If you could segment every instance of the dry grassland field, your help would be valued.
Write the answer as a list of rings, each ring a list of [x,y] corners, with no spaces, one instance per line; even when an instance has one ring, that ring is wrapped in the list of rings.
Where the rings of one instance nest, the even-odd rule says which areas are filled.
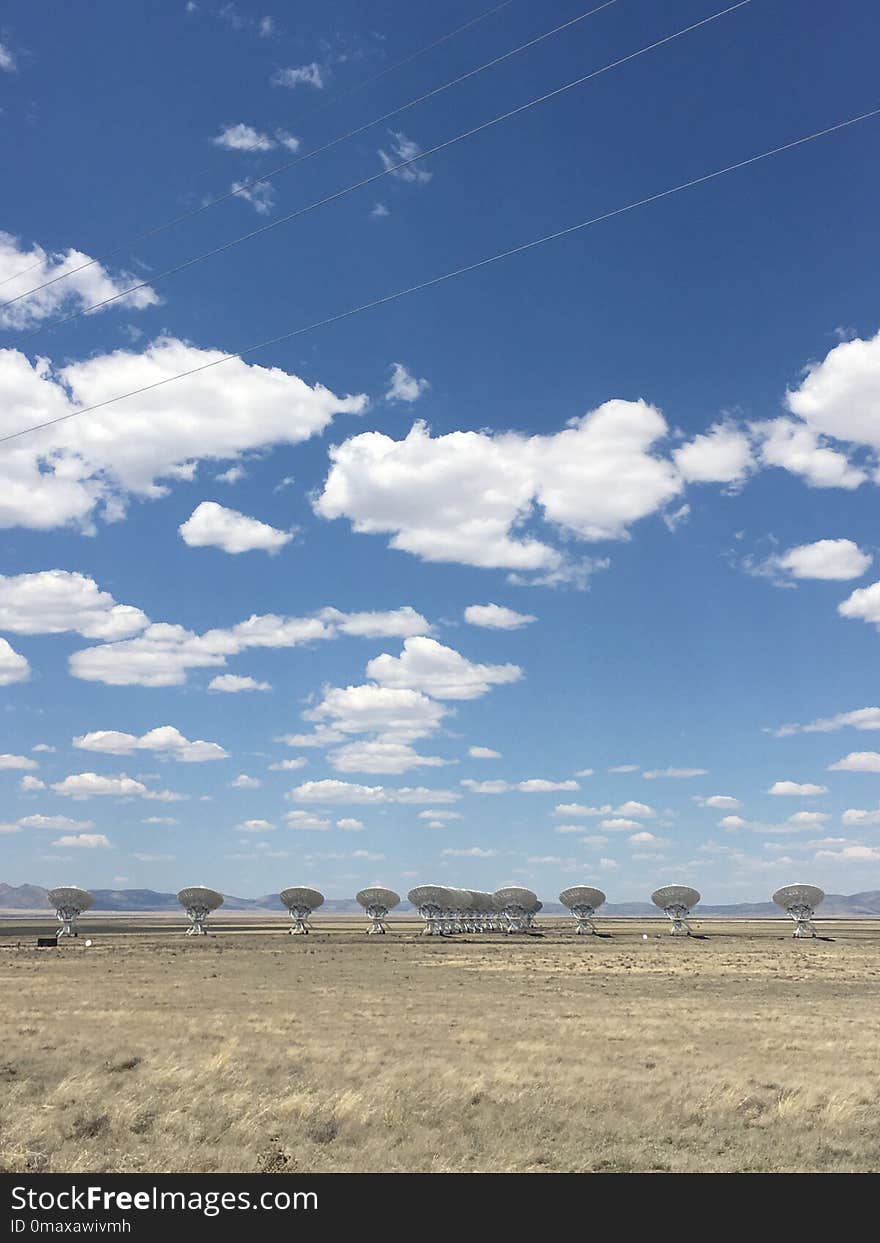
[[[661,922],[604,921],[611,938],[575,937],[563,921],[544,920],[544,936],[419,938],[417,924],[392,920],[389,936],[368,938],[355,920],[317,921],[311,937],[288,937],[281,922],[216,921],[211,938],[184,938],[178,920],[84,919],[80,938],[55,950],[36,950],[34,937],[46,924],[12,919],[0,926],[2,997],[0,1168],[8,1171],[121,1172],[260,1171],[873,1171],[880,1166],[880,925],[869,921],[821,923],[819,930],[834,940],[793,941],[784,922],[694,923],[707,939],[672,939]]]

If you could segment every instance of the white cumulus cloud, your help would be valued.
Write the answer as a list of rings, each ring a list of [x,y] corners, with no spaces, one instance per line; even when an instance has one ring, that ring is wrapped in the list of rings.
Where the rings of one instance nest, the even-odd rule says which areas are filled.
[[[880,825],[880,809],[846,809],[843,813],[841,819],[843,824],[848,827],[864,827]]]
[[[236,827],[237,831],[251,833],[262,833],[274,831],[276,827],[273,823],[263,819],[258,818],[256,819],[250,819],[240,822]]]
[[[513,789],[512,785],[503,779],[479,781],[472,779],[462,779],[461,784],[472,793],[488,795],[494,795],[506,793]]]
[[[310,86],[319,90],[325,86],[325,76],[326,70],[316,61],[296,67],[279,68],[273,75],[271,81],[273,85],[281,86],[292,89],[302,85]]]
[[[351,627],[353,633],[385,634],[396,636],[423,618],[407,608],[386,613],[344,614],[335,609],[327,609],[312,617],[288,617],[271,614],[255,615],[227,629],[214,629],[199,635],[181,626],[167,623],[151,623],[137,638],[84,649],[73,654],[70,659],[71,674],[81,679],[115,685],[171,686],[185,683],[189,669],[224,666],[228,658],[251,648],[293,648],[313,641],[334,639]]]
[[[286,797],[294,802],[369,804],[396,803],[410,804],[427,803],[449,803],[459,799],[460,795],[454,791],[421,787],[407,787],[393,788],[381,786],[368,786],[331,779],[307,782],[289,791]]]
[[[302,810],[295,810],[285,814],[284,819],[289,828],[300,830],[329,831],[332,827],[332,822],[328,819],[322,818]]]
[[[753,572],[769,576],[777,576],[785,580],[806,580],[845,581],[860,577],[871,566],[873,559],[871,555],[863,551],[852,540],[841,538],[837,539],[825,539],[791,548],[787,552],[770,557]]]
[[[423,150],[416,141],[409,138],[401,131],[389,131],[390,139],[389,150],[379,149],[379,156],[385,170],[395,178],[408,183],[424,184],[430,181],[433,175],[418,158]],[[406,167],[396,167],[403,163]]]
[[[0,637],[0,686],[5,686],[28,680],[31,672],[29,663],[26,658],[14,650],[6,639]]]
[[[281,145],[294,152],[298,149],[300,144],[298,139],[284,131],[277,131],[274,137],[245,123],[236,123],[225,126],[218,135],[211,140],[213,144],[229,151],[265,153]]]
[[[880,450],[880,425],[876,416],[880,399],[880,331],[873,338],[865,340],[857,338],[836,345],[820,363],[809,366],[802,384],[787,393],[788,409],[817,433],[851,444],[869,447],[876,451]]]
[[[164,336],[138,352],[119,350],[66,364],[55,371],[47,359],[32,361],[15,348],[0,351],[0,436],[142,388],[140,395],[27,435],[7,446],[0,462],[0,527],[20,525],[45,530],[71,524],[88,530],[98,512],[113,520],[123,516],[130,496],[146,499],[164,496],[175,481],[193,479],[201,461],[233,463],[249,451],[299,443],[323,431],[337,413],[362,411],[366,397],[338,397],[320,384],[313,386],[277,367],[263,367],[234,358],[217,365],[226,354]],[[166,382],[181,372],[194,373],[172,384]]]
[[[12,576],[0,576],[0,629],[20,634],[45,634],[78,633],[84,637],[111,640],[124,638],[137,633],[147,626],[149,620],[141,610],[132,606],[117,604],[112,595],[99,589],[95,581],[84,575],[56,569]]]
[[[62,253],[49,253],[36,243],[28,247],[8,233],[0,231],[0,280],[3,284],[3,302],[8,305],[0,308],[0,328],[26,329],[54,316],[78,311],[118,294],[140,281],[124,271],[113,275],[100,263],[95,263],[81,271],[73,271],[91,262],[91,256],[72,248]],[[159,296],[147,285],[112,303],[117,308],[142,309],[159,303]],[[18,301],[13,300],[40,285],[48,286]],[[62,281],[55,279],[70,272]]]
[[[642,776],[646,779],[668,778],[685,779],[708,774],[706,769],[698,768],[668,767],[667,768],[650,770],[643,772]]]
[[[789,780],[778,780],[769,788],[768,793],[781,796],[814,796],[827,793],[827,787],[814,783],[800,783]]]
[[[258,215],[269,215],[276,205],[277,195],[274,186],[270,181],[264,180],[252,181],[242,180],[233,182],[230,188],[231,193],[249,203]]]
[[[390,533],[391,546],[433,561],[547,574],[559,572],[567,561],[560,550],[522,531],[523,523],[538,512],[548,522],[548,530],[591,542],[627,538],[633,522],[657,512],[681,492],[683,481],[671,461],[655,454],[654,445],[669,431],[660,411],[646,403],[613,400],[575,421],[558,433],[528,437],[512,432],[454,432],[433,438],[424,423],[416,423],[404,440],[398,441],[376,431],[354,436],[330,450],[331,468],[314,508],[325,519],[346,517],[358,533]]]
[[[410,606],[404,606],[395,610],[379,611],[363,611],[355,613],[345,613],[333,608],[324,608],[319,615],[321,619],[335,626],[341,633],[355,637],[375,638],[386,637],[399,637],[403,638],[429,634],[432,628],[429,622],[420,614]]]
[[[880,626],[880,580],[868,586],[857,589],[845,600],[838,607],[838,613],[845,618],[862,620]]]
[[[487,693],[492,686],[516,682],[523,676],[520,667],[513,664],[495,665],[473,663],[454,649],[447,647],[428,637],[415,637],[404,640],[404,650],[398,658],[385,653],[370,661],[367,666],[367,676],[384,686],[416,689],[437,698],[462,700],[478,698]]]
[[[93,822],[86,820],[75,820],[62,815],[54,815],[34,814],[22,818],[18,821],[18,825],[23,828],[48,829],[59,831],[65,829],[73,829],[85,830],[93,827]]]
[[[718,424],[705,433],[698,435],[674,451],[673,459],[683,478],[689,482],[735,483],[743,480],[753,464],[750,440],[744,432],[730,425]]]
[[[880,708],[872,706],[837,714],[831,717],[819,718],[805,724],[786,724],[773,731],[775,736],[784,737],[798,733],[833,732],[848,727],[866,731],[880,729]]]
[[[765,423],[751,426],[758,440],[761,464],[765,467],[779,467],[802,477],[809,486],[819,488],[838,488],[853,490],[865,482],[867,475],[862,469],[851,464],[846,454],[830,446],[824,438],[817,435],[811,428],[787,418],[779,418]]]
[[[229,788],[238,789],[259,789],[262,785],[262,781],[247,774],[240,774],[228,783]]]
[[[59,782],[52,784],[51,789],[59,794],[77,799],[83,799],[96,796],[130,797],[134,796],[147,797],[149,792],[146,786],[141,782],[123,775],[116,777],[99,775],[92,772],[84,772],[79,774],[71,774]]]
[[[880,863],[880,849],[860,844],[845,846],[840,851],[824,850],[816,851],[815,860],[826,860],[846,862],[850,861],[861,862]]]
[[[63,835],[54,841],[53,845],[61,847],[69,847],[90,849],[110,847],[110,842],[105,834],[94,834],[84,833]]]
[[[386,774],[400,774],[415,768],[444,766],[447,762],[442,757],[419,754],[411,744],[381,738],[369,740],[360,740],[345,744],[329,754],[329,762],[334,769],[341,772],[360,772]]]
[[[271,150],[275,145],[271,137],[244,123],[229,124],[222,129],[220,133],[211,140],[213,144],[228,150],[239,151],[254,151],[263,152]]]
[[[846,756],[828,766],[828,771],[866,772],[875,773],[880,773],[880,752],[851,752]]]
[[[559,781],[532,778],[518,782],[515,787],[518,792],[537,793],[567,791],[575,791],[580,789],[579,783],[575,780],[571,779]]]
[[[293,533],[280,530],[258,520],[212,501],[202,501],[187,520],[179,526],[179,533],[189,547],[216,547],[232,555],[259,549],[274,554],[293,539]]]
[[[521,613],[509,608],[492,603],[484,605],[472,605],[465,608],[464,613],[464,620],[471,625],[492,629],[511,630],[521,628],[537,620],[535,616]]]
[[[755,425],[751,429],[762,440],[761,453],[763,464],[782,467],[803,477],[810,486],[855,489],[868,480],[869,474],[861,463],[866,450],[874,459],[880,449],[880,433],[877,412],[880,401],[880,335],[879,331],[873,338],[843,341],[830,350],[825,358],[808,366],[799,385],[786,393],[786,403],[790,416]],[[874,465],[872,475],[876,483],[880,478]]]
[[[816,827],[820,826],[831,818],[829,813],[814,811],[800,811],[788,817],[788,823],[793,826],[800,828]]]
[[[304,719],[327,723],[331,730],[331,740],[338,741],[340,734],[374,733],[390,741],[411,742],[436,731],[450,710],[416,689],[366,684],[337,688],[326,688],[321,702],[303,713]]]
[[[633,800],[629,800],[614,809],[615,815],[627,817],[626,816],[641,818],[653,818],[657,815],[654,808],[641,802]]]
[[[208,691],[227,693],[239,693],[249,691],[268,691],[272,689],[268,682],[259,681],[249,676],[245,676],[229,674],[215,676],[208,684]]]
[[[463,779],[460,784],[472,793],[488,795],[495,795],[509,792],[534,793],[542,793],[580,790],[579,782],[571,779],[559,781],[548,779],[531,778],[512,783],[501,779],[480,781],[472,779]]]
[[[403,363],[397,362],[391,364],[391,376],[388,388],[385,393],[385,399],[394,402],[412,403],[419,399],[430,386],[426,379],[414,377]]]
[[[202,740],[189,741],[176,727],[166,725],[152,729],[140,737],[129,733],[105,730],[95,731],[73,739],[73,746],[78,749],[117,755],[131,755],[140,751],[145,751],[182,762],[201,762],[228,758],[228,752],[219,744]]]

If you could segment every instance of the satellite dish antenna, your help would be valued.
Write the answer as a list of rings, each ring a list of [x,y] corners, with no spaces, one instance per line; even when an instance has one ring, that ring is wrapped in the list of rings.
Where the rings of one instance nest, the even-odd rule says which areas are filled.
[[[447,890],[449,896],[444,928],[444,932],[459,933],[467,930],[470,921],[469,918],[473,897],[472,891],[455,888],[451,888]]]
[[[223,895],[212,889],[198,886],[181,889],[177,895],[177,899],[185,909],[190,921],[190,927],[186,930],[186,935],[208,935],[205,925],[211,912],[219,908],[224,902]]]
[[[466,930],[479,933],[493,930],[497,910],[492,893],[480,891],[471,891],[471,903]]]
[[[819,887],[806,884],[793,884],[779,889],[772,896],[772,901],[786,911],[795,922],[794,938],[802,938],[808,936],[814,937],[818,935],[812,921],[815,908],[821,904],[825,897],[823,890]]]
[[[79,915],[93,906],[95,899],[91,893],[74,886],[54,888],[47,893],[48,902],[56,909],[56,915],[61,927],[57,934],[58,938],[66,936],[78,937],[76,925]]]
[[[495,893],[489,894],[492,905],[492,910],[489,919],[489,925],[490,931],[498,932],[506,931],[507,925],[504,916],[504,910],[503,905]]]
[[[507,933],[516,933],[525,932],[530,925],[535,914],[541,905],[535,893],[528,889],[517,887],[508,887],[497,890],[493,896],[502,914],[502,926]]]
[[[380,887],[365,888],[356,894],[356,900],[364,909],[371,923],[367,931],[368,935],[373,934],[385,934],[387,930],[383,921],[387,918],[388,912],[399,904],[400,896],[395,892],[389,889]]]
[[[460,931],[471,933],[477,931],[477,905],[479,900],[476,891],[470,890],[459,890],[462,898],[460,921]]]
[[[659,889],[651,895],[652,902],[663,910],[672,923],[671,935],[692,935],[692,931],[687,921],[691,909],[700,901],[701,895],[697,890],[687,886],[671,885]]]
[[[446,930],[442,925],[452,899],[452,891],[445,887],[432,885],[426,885],[413,888],[408,894],[408,899],[417,909],[425,925],[422,931],[422,936],[440,935]]]
[[[565,889],[559,896],[559,901],[572,912],[576,920],[576,934],[598,934],[593,920],[594,912],[605,903],[606,897],[605,893],[596,888],[585,886],[576,886]]]
[[[324,902],[324,895],[315,889],[300,887],[292,887],[281,891],[280,899],[284,906],[288,908],[294,926],[288,930],[290,934],[308,934],[310,930],[309,918],[313,911],[319,908]]]

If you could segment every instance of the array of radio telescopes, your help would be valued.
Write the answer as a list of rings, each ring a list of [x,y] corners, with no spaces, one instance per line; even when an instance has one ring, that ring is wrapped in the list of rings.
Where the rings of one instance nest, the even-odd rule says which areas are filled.
[[[493,893],[426,884],[410,890],[408,899],[423,921],[422,936],[447,936],[460,933],[528,934],[543,904],[532,890],[519,887],[502,888]],[[772,900],[794,920],[794,938],[817,937],[812,915],[826,896],[820,888],[805,883],[782,887],[772,895]],[[693,935],[688,920],[692,909],[702,900],[698,890],[681,884],[662,887],[651,895],[652,902],[668,916],[672,936]],[[565,889],[558,898],[574,917],[576,934],[597,934],[595,915],[607,899],[605,893],[594,887],[576,886]],[[69,885],[48,891],[48,901],[54,906],[60,926],[58,937],[77,936],[76,919],[95,904],[92,893]],[[206,935],[208,917],[224,903],[224,896],[211,888],[195,886],[182,889],[177,896],[190,921],[186,935]],[[324,904],[324,895],[309,887],[289,887],[281,891],[279,898],[288,911],[292,922],[289,933],[303,935],[310,933],[310,916]],[[361,890],[355,897],[369,921],[367,935],[385,934],[387,914],[401,902],[400,896],[388,888],[374,887]]]

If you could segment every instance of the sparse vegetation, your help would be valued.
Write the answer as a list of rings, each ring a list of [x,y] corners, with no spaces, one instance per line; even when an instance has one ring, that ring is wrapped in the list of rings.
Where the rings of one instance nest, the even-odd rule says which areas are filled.
[[[536,1170],[875,1170],[879,1168],[880,926],[868,922],[832,925],[833,941],[792,942],[785,924],[704,924],[709,940],[673,940],[660,924],[615,923],[613,939],[577,938],[548,920],[546,938],[418,939],[413,925],[396,925],[389,936],[368,938],[349,922],[296,939],[241,923],[206,940],[185,939],[175,930],[120,931],[108,920],[87,950],[81,942],[39,952],[20,926],[0,941],[3,994],[0,1135],[0,1168],[17,1171],[129,1171]]]

